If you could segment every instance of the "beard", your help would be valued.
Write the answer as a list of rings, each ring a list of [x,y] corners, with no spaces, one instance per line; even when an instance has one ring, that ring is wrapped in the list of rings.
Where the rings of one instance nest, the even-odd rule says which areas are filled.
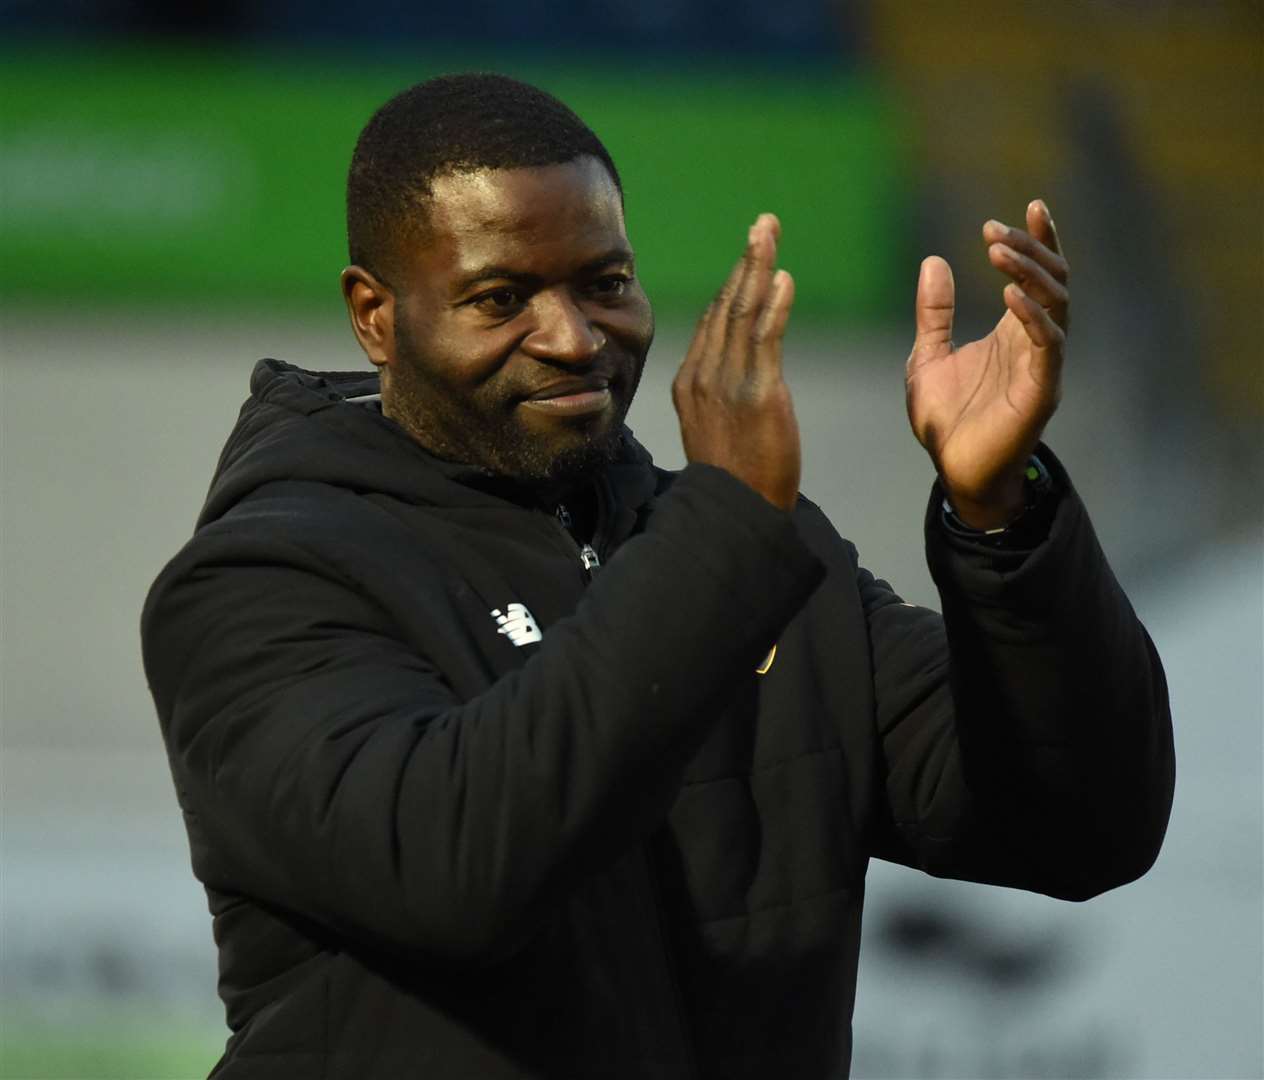
[[[616,397],[613,411],[576,423],[560,422],[549,431],[532,430],[516,410],[520,396],[491,378],[465,394],[435,375],[435,367],[422,357],[399,319],[395,325],[396,361],[383,385],[383,412],[402,426],[427,452],[447,461],[470,465],[533,489],[570,489],[593,479],[617,458],[626,413],[632,394],[626,391]]]

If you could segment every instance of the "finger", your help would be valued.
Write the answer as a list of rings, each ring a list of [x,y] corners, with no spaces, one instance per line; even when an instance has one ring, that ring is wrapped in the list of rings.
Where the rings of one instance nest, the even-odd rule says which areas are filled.
[[[714,298],[704,310],[697,324],[689,346],[675,378],[675,384],[681,387],[689,385],[694,377],[705,346],[716,305]]]
[[[1029,296],[1016,283],[1009,283],[1002,292],[1006,306],[1021,323],[1028,337],[1037,350],[1047,352],[1046,363],[1060,364],[1062,348],[1065,341],[1065,333],[1054,321],[1045,307]]]
[[[756,324],[765,311],[773,280],[773,272],[776,256],[776,238],[779,233],[779,223],[774,215],[762,213],[752,227],[747,270],[734,295],[729,309],[723,346],[725,358],[746,370],[754,362],[753,335]]]
[[[921,262],[915,303],[916,333],[913,352],[926,351],[940,353],[950,349],[955,307],[955,287],[951,269],[946,260],[938,256],[929,256]]]
[[[746,248],[713,301],[708,312],[707,325],[699,343],[700,347],[695,374],[698,379],[710,378],[722,361],[732,305],[752,267],[758,231],[759,218],[748,231]]]
[[[1048,310],[1056,323],[1065,329],[1068,298],[1067,288],[1033,259],[1017,251],[1006,244],[994,243],[988,249],[989,259],[996,268],[1008,274],[1023,290],[1026,294],[1036,300]]]
[[[761,376],[780,377],[782,369],[782,344],[795,294],[794,280],[788,271],[783,269],[776,272],[771,282],[769,299],[754,328],[754,366]]]
[[[773,269],[776,260],[777,240],[780,234],[780,223],[773,214],[761,214],[750,228],[747,270],[734,295],[729,310],[729,326],[745,327],[753,323],[762,310],[762,303],[771,284]]]
[[[1061,255],[1056,246],[1056,234],[1043,227],[1041,231],[1035,234],[1009,226],[996,220],[990,220],[983,225],[983,237],[988,244],[1003,243],[1026,255],[1047,270],[1054,279],[1066,285],[1069,277],[1069,267],[1065,257]],[[1042,235],[1054,241],[1055,246],[1051,247],[1041,239]]]
[[[723,285],[712,301],[710,312],[710,326],[713,330],[717,327],[723,327],[727,319],[729,309],[749,269],[752,254],[753,232],[748,234],[747,243],[740,258],[736,261]]]
[[[1048,207],[1042,198],[1029,202],[1026,212],[1026,220],[1029,233],[1043,244],[1052,252],[1061,255],[1061,248],[1055,225]]]

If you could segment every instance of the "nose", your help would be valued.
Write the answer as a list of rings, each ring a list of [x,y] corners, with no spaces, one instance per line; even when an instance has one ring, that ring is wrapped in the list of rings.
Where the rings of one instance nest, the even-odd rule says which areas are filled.
[[[594,326],[585,313],[569,294],[561,290],[543,290],[532,299],[536,315],[535,326],[522,341],[521,349],[536,359],[572,365],[581,365],[592,363],[606,343],[606,336]]]

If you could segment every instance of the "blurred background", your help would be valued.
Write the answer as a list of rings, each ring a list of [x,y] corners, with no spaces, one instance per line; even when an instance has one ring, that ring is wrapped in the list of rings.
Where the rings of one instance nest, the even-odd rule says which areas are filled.
[[[630,231],[661,328],[631,424],[665,466],[683,461],[667,389],[696,315],[722,279],[757,211],[778,211],[799,292],[786,358],[804,435],[805,489],[859,547],[863,561],[917,603],[937,604],[922,558],[920,520],[932,471],[903,417],[902,379],[919,258],[940,252],[957,272],[960,340],[983,334],[1000,314],[1000,277],[987,266],[978,229],[988,216],[1019,224],[1030,197],[1050,202],[1073,268],[1074,319],[1062,409],[1046,434],[1080,487],[1111,560],[1166,661],[1177,729],[1178,789],[1167,845],[1147,878],[1086,905],[944,882],[878,863],[871,867],[855,1031],[854,1077],[1261,1077],[1264,698],[1264,317],[1264,18],[1259,0],[938,3],[710,0],[429,3],[383,0],[370,9],[282,0],[163,3],[116,0],[4,0],[0,5],[0,840],[0,1076],[8,1079],[203,1077],[225,1040],[205,898],[196,884],[139,658],[138,616],[147,585],[186,538],[255,359],[272,355],[314,368],[365,367],[343,316],[336,278],[345,260],[342,190],[352,142],[374,108],[397,90],[444,70],[495,69],[536,82],[567,100],[607,142],[625,177]]]

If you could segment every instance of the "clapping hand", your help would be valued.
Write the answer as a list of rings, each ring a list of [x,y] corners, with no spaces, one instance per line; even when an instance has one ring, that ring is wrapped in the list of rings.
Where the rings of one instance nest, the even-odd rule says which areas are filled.
[[[761,214],[749,231],[745,251],[717,296],[703,314],[685,359],[673,382],[673,399],[680,421],[683,446],[688,460],[724,468],[782,510],[790,510],[796,504],[801,465],[799,432],[789,391],[782,374],[782,342],[794,297],[794,283],[787,271],[775,269],[780,223],[773,214]]]
[[[1055,226],[1044,201],[1033,201],[1026,210],[1026,231],[989,220],[982,229],[989,261],[1012,279],[1002,290],[1006,311],[993,330],[982,339],[954,347],[951,340],[954,310],[954,285],[950,267],[944,259],[932,255],[922,262],[916,298],[917,336],[906,367],[906,403],[913,432],[930,455],[955,513],[968,525],[981,530],[1002,527],[1022,512],[1022,479],[1027,462],[1059,400],[1064,343],[1068,321],[1067,263],[1061,254]]]

